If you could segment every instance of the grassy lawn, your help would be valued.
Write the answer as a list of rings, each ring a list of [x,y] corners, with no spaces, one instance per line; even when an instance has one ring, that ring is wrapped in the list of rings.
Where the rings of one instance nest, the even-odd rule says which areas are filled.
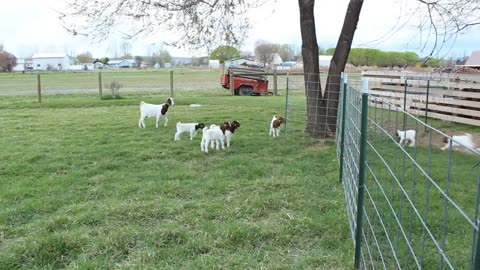
[[[284,97],[231,97],[210,91],[197,98],[193,92],[185,92],[175,96],[175,105],[169,112],[169,123],[167,127],[154,128],[154,119],[146,119],[147,129],[137,128],[140,99],[154,103],[163,103],[167,96],[126,94],[122,100],[100,100],[94,95],[51,96],[39,104],[34,97],[0,97],[0,160],[0,269],[49,269],[53,268],[98,269],[126,268],[151,269],[351,269],[353,262],[353,248],[348,227],[342,186],[338,182],[338,170],[334,147],[318,147],[318,143],[303,137],[268,137],[268,124],[273,114],[284,112]],[[229,149],[205,154],[200,151],[200,134],[191,142],[185,133],[180,142],[173,142],[176,122],[202,121],[209,124],[236,119],[241,123]],[[188,108],[191,102],[205,105],[198,108]]]

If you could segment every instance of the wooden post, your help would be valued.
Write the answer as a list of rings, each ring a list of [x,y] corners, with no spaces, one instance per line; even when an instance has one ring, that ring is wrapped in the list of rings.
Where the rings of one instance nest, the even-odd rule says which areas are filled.
[[[170,70],[170,97],[172,97],[173,99],[174,94],[174,90],[173,75],[173,70]]]
[[[273,85],[274,95],[277,96],[277,69],[274,69],[274,76]]]
[[[230,81],[230,85],[231,95],[233,96],[235,95],[234,84],[234,74],[233,70],[231,70],[229,71]]]
[[[41,94],[41,81],[40,74],[37,74],[37,86],[38,100],[40,104],[42,99]]]
[[[102,100],[102,90],[103,92],[102,85],[102,76],[100,71],[98,74],[98,80],[99,96],[100,100]]]

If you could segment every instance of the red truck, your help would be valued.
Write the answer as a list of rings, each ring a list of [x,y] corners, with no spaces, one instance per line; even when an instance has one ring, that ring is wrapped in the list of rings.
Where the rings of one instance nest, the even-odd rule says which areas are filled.
[[[233,81],[234,91],[235,95],[240,95],[244,96],[265,94],[270,93],[268,90],[268,80],[264,70],[260,69],[237,67],[229,67],[225,73],[221,75],[220,82],[223,88],[230,89],[230,75],[233,71]]]

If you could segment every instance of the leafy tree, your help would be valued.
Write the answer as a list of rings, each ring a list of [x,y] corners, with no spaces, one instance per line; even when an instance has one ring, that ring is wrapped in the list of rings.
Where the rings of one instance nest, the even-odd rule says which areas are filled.
[[[213,50],[210,55],[210,59],[215,60],[219,60],[220,63],[224,64],[226,60],[232,59],[233,58],[237,58],[241,56],[241,54],[238,49],[234,47],[226,45],[222,46],[220,46]]]
[[[76,57],[79,62],[84,63],[91,63],[93,60],[92,53],[87,51],[87,52],[82,53],[77,55]]]
[[[325,50],[325,54],[328,55],[333,55],[335,51],[335,48],[329,48]]]
[[[265,66],[273,61],[274,53],[278,52],[278,47],[274,44],[269,42],[263,41],[258,41],[256,42],[255,51],[255,55],[259,62],[260,61]]]
[[[103,57],[98,60],[105,65],[108,64],[108,63],[110,59],[107,57]]]
[[[16,56],[11,53],[7,52],[8,51],[3,50],[3,45],[0,45],[0,72],[11,72],[17,64],[17,60]]]
[[[280,57],[281,57],[283,61],[289,61],[293,59],[294,57],[294,47],[291,45],[287,44],[283,44],[278,46],[278,53]]]

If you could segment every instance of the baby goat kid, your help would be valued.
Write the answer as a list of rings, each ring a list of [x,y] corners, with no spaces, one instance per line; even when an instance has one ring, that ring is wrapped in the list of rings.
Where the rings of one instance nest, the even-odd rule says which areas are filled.
[[[274,115],[270,124],[270,129],[269,136],[273,134],[273,137],[279,136],[280,129],[280,125],[285,122],[285,119],[282,117],[275,118],[277,117]]]
[[[159,121],[162,116],[165,118],[165,122],[164,126],[167,126],[168,120],[167,113],[169,106],[173,106],[174,104],[173,98],[169,97],[165,103],[157,105],[158,104],[150,104],[143,101],[141,101],[140,105],[140,109],[141,115],[138,124],[139,128],[145,128],[144,118],[155,117],[156,119],[156,127],[158,128]]]
[[[221,128],[224,133],[226,141],[226,146],[229,147],[230,147],[230,143],[234,133],[236,129],[240,127],[240,123],[237,121],[235,120],[231,122],[230,123],[226,122],[220,126],[220,130]]]
[[[208,153],[208,147],[211,142],[213,148],[213,146],[214,142],[217,142],[216,146],[217,150],[220,150],[219,147],[221,144],[222,149],[225,149],[224,144],[225,136],[223,132],[220,128],[220,127],[215,125],[211,125],[208,129],[208,127],[204,127],[202,131],[203,131],[201,143],[201,151]]]
[[[471,134],[465,133],[465,135],[454,135],[453,134],[452,139],[446,137],[444,138],[445,146],[440,150],[444,150],[450,147],[451,144],[452,148],[457,147],[464,147],[474,149],[478,147],[474,140],[473,136]]]
[[[400,138],[399,144],[402,146],[407,145],[407,141],[408,142],[408,146],[412,146],[411,147],[415,146],[416,140],[416,131],[414,130],[407,130],[405,131],[397,130],[397,137]]]
[[[205,126],[204,123],[184,123],[178,122],[176,125],[176,130],[177,130],[175,134],[174,141],[178,141],[180,140],[180,136],[182,133],[189,132],[190,134],[190,140],[192,140],[196,135],[198,130],[202,130]]]

